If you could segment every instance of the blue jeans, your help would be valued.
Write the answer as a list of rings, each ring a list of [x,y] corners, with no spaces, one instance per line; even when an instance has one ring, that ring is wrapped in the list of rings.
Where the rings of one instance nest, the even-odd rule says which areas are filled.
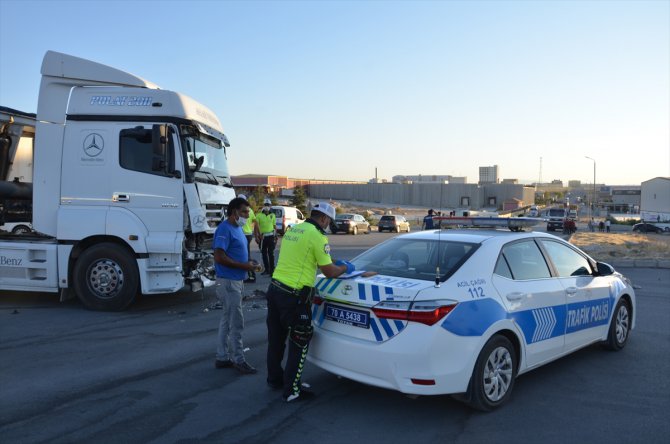
[[[245,361],[243,350],[242,333],[244,326],[244,322],[241,302],[242,300],[243,281],[226,279],[217,277],[216,282],[216,292],[217,298],[222,306],[222,312],[219,327],[216,359],[221,361],[230,360],[236,363],[241,363]]]

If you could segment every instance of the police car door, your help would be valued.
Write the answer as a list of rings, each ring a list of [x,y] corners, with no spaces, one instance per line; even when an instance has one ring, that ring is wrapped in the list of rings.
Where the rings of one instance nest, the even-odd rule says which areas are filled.
[[[509,318],[513,319],[523,334],[526,346],[526,365],[531,367],[552,359],[561,354],[564,348],[564,332],[563,321],[565,314],[565,290],[557,279],[551,276],[550,270],[537,244],[531,238],[520,241],[514,241],[504,246],[498,259],[492,280],[494,285],[507,309]]]
[[[594,276],[588,259],[575,250],[566,245],[554,240],[542,239],[540,243],[552,264],[558,277],[566,292],[567,302],[565,323],[566,337],[565,351],[581,347],[603,337],[607,329],[613,301],[609,297],[609,282],[607,278]]]

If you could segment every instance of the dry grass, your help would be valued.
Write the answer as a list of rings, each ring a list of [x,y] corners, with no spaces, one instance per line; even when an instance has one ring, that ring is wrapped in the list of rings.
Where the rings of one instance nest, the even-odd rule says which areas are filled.
[[[605,260],[613,258],[628,259],[670,259],[670,236],[654,234],[622,233],[603,233],[579,232],[571,237],[570,242],[584,251],[596,259]]]

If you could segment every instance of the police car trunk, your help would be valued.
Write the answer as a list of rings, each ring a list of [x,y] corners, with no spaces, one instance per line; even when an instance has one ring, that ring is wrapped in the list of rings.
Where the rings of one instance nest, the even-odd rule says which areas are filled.
[[[373,271],[378,274],[370,277],[357,276],[333,279],[318,276],[316,283],[317,293],[312,310],[315,333],[307,358],[320,367],[337,374],[372,385],[416,393],[416,387],[410,388],[406,386],[420,384],[424,375],[427,381],[431,372],[431,364],[424,361],[416,364],[422,368],[413,373],[418,378],[407,381],[399,375],[398,366],[413,354],[424,353],[431,347],[430,343],[446,333],[439,325],[458,303],[445,297],[449,294],[436,286],[436,275],[440,286],[444,284],[473,253],[480,244],[463,241],[440,241],[438,232],[423,232],[396,237],[373,248],[354,259],[357,270]],[[423,340],[417,343],[417,333]]]

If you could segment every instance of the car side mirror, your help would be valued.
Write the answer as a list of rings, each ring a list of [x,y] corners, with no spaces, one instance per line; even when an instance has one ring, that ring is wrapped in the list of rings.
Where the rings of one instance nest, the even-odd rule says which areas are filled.
[[[597,268],[597,272],[599,276],[608,276],[614,274],[615,272],[614,268],[610,265],[606,263],[602,262],[597,262],[596,264]]]

